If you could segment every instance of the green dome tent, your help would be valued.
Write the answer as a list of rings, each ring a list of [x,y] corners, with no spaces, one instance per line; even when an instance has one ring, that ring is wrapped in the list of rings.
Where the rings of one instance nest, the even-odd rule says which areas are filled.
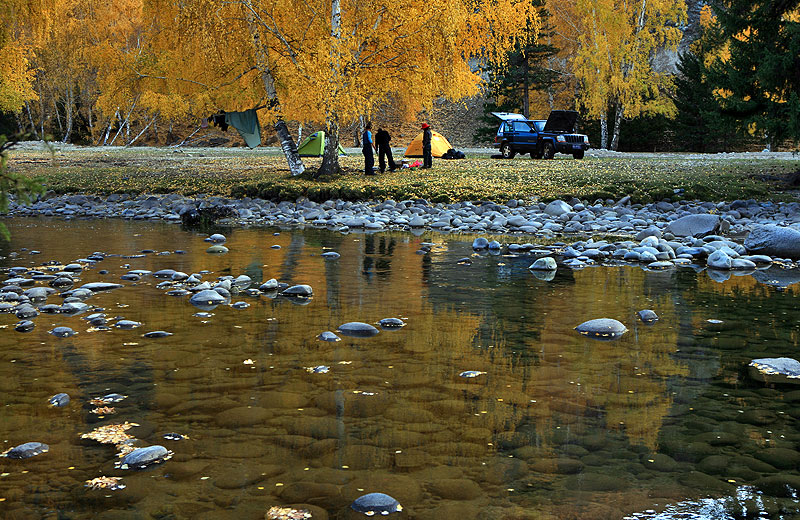
[[[323,155],[326,138],[324,131],[319,131],[310,135],[302,142],[298,148],[298,154],[302,157],[320,157]],[[347,155],[343,148],[339,145],[338,149],[339,155]]]

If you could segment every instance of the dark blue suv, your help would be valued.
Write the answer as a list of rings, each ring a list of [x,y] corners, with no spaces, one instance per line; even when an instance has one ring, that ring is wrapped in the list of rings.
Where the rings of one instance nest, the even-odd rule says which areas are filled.
[[[547,120],[529,120],[520,114],[500,112],[491,113],[502,121],[495,138],[494,146],[498,147],[503,158],[512,158],[519,153],[529,153],[532,158],[552,159],[555,153],[571,154],[576,159],[583,159],[585,151],[589,148],[589,141],[586,135],[572,133],[578,114],[574,111],[556,110],[551,112]]]

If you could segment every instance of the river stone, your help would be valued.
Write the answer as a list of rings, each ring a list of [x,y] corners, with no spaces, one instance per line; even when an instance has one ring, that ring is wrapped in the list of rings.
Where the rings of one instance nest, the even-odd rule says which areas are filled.
[[[337,252],[332,251],[328,251],[321,254],[322,257],[328,259],[336,259],[340,258],[340,254]]]
[[[25,291],[24,294],[29,298],[31,302],[37,303],[41,303],[45,301],[50,293],[48,291],[48,289],[41,287],[35,287]],[[50,292],[54,292],[54,289],[49,289]]]
[[[305,298],[313,296],[313,291],[311,286],[302,284],[300,284],[289,287],[281,292],[281,295],[286,296],[301,297],[305,297]]]
[[[228,428],[236,428],[244,426],[250,426],[263,423],[271,416],[268,410],[258,407],[235,407],[218,413],[215,417],[216,423],[220,426]]]
[[[199,306],[214,306],[222,304],[226,302],[226,298],[217,291],[209,289],[206,289],[198,292],[192,295],[189,300],[192,305]]]
[[[206,241],[214,243],[219,244],[226,242],[226,238],[224,235],[217,233],[211,235],[207,238],[204,240]]]
[[[88,304],[78,301],[72,301],[66,302],[60,307],[60,313],[68,315],[75,315],[86,311],[90,308]]]
[[[172,269],[163,269],[152,273],[152,277],[163,279],[171,279],[171,278],[176,271]]]
[[[482,237],[477,237],[479,238],[475,238],[472,244],[472,248],[477,250],[486,249],[488,248],[489,244],[488,240],[486,238]]]
[[[131,320],[122,319],[118,321],[113,325],[117,328],[125,330],[131,330],[136,328],[142,325],[142,323]]]
[[[659,319],[658,315],[652,310],[648,309],[644,309],[637,312],[637,316],[639,317],[641,321],[647,324],[651,324],[655,322]]]
[[[778,469],[785,470],[795,470],[800,463],[800,453],[792,449],[778,447],[759,450],[754,454],[755,458],[772,466]]]
[[[17,323],[14,328],[15,331],[25,333],[30,332],[34,329],[35,325],[33,321],[28,320],[24,320]]]
[[[676,219],[668,224],[666,230],[676,236],[681,237],[702,237],[716,233],[720,225],[720,218],[718,215],[706,214],[692,214]]]
[[[70,396],[66,393],[59,393],[54,395],[48,400],[49,404],[53,407],[63,407],[67,406],[70,402]]]
[[[480,486],[475,482],[470,479],[438,479],[429,483],[427,487],[430,492],[444,499],[455,500],[472,500],[480,497],[482,493]]]
[[[48,333],[57,337],[64,338],[73,336],[77,334],[73,329],[63,326],[53,328]]]
[[[341,341],[341,338],[334,333],[329,331],[325,331],[317,336],[317,339],[321,341],[332,342],[336,342]]]
[[[707,264],[709,268],[719,269],[724,270],[728,270],[732,268],[732,258],[724,251],[720,249],[715,251],[708,256],[707,260]]]
[[[36,308],[26,302],[17,306],[14,313],[16,317],[20,319],[36,317],[39,313]]]
[[[391,513],[402,511],[402,506],[397,500],[390,496],[382,493],[371,493],[361,496],[352,502],[350,507],[357,512],[364,513],[369,516],[376,514],[387,515]]]
[[[538,258],[533,264],[528,267],[532,270],[549,271],[554,271],[557,269],[557,265],[555,259],[548,256],[549,257]]]
[[[214,254],[223,254],[228,252],[230,250],[225,246],[220,244],[216,244],[211,246],[206,250],[207,253]]]
[[[173,454],[164,447],[159,445],[154,445],[143,448],[137,448],[123,457],[115,466],[120,469],[142,469],[150,465],[162,462],[169,459]]]
[[[800,477],[789,474],[781,474],[761,478],[754,482],[755,487],[764,493],[770,496],[792,498],[796,497],[800,487]]]
[[[160,338],[167,337],[172,335],[174,334],[169,332],[163,331],[151,331],[144,334],[143,333],[143,337],[148,338]]]
[[[618,339],[628,330],[622,323],[616,320],[607,318],[600,318],[587,321],[574,328],[581,334],[594,339],[607,340]]]
[[[565,482],[566,487],[571,490],[591,492],[606,491],[619,491],[628,488],[629,484],[624,480],[615,476],[588,472],[584,472],[568,477]]]
[[[279,285],[278,281],[274,278],[273,278],[260,285],[259,288],[260,290],[266,292],[277,290]]]
[[[33,457],[49,451],[49,446],[46,444],[38,442],[29,442],[13,447],[0,456],[13,459],[23,459]]]
[[[781,383],[800,384],[800,362],[792,358],[781,357],[779,358],[761,358],[752,360],[748,366],[751,377],[759,381],[770,383]]]
[[[339,326],[337,330],[341,335],[352,337],[371,337],[379,333],[379,330],[373,326],[369,324],[361,322],[349,322]]]
[[[378,321],[379,326],[384,329],[398,329],[403,327],[407,324],[400,319],[396,318],[385,318]]]
[[[572,211],[572,207],[564,201],[558,200],[554,200],[547,205],[544,210],[545,213],[551,216],[556,217],[569,212]]]
[[[124,287],[124,285],[115,283],[105,282],[93,282],[82,285],[79,289],[83,289],[88,290],[94,292],[102,291],[111,290]]]
[[[755,226],[745,240],[744,246],[750,254],[766,255],[784,258],[791,258],[795,259],[800,258],[800,231],[791,228],[774,225],[765,225],[761,226]]]

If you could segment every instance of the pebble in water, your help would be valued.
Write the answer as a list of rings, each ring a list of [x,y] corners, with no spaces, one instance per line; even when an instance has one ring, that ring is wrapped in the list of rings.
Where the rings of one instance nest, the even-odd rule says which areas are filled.
[[[616,339],[622,336],[628,329],[620,322],[616,320],[607,318],[600,318],[587,321],[579,325],[575,328],[579,333],[593,339],[606,340]]]
[[[387,515],[391,513],[402,511],[403,508],[397,500],[390,496],[382,493],[369,493],[360,497],[353,501],[350,507],[357,512],[363,513],[368,516],[372,516],[376,514]]]
[[[67,406],[70,402],[70,396],[66,393],[58,393],[49,398],[48,402],[50,406],[55,407],[63,407]]]
[[[151,465],[161,463],[171,458],[174,453],[159,445],[154,445],[143,448],[138,448],[128,453],[119,461],[115,465],[116,468],[125,470],[132,469],[143,469]]]
[[[223,254],[228,252],[230,250],[225,246],[220,244],[216,244],[211,246],[206,250],[207,253],[214,254]]]
[[[474,378],[487,373],[487,372],[470,370],[471,371],[465,371],[460,373],[459,376],[465,378]]]
[[[331,251],[327,252],[323,253],[320,255],[324,258],[329,259],[336,259],[340,258],[341,255],[337,252]]]
[[[35,327],[34,322],[29,320],[24,320],[17,323],[14,328],[15,331],[23,333],[31,332]]]
[[[167,337],[172,335],[174,334],[169,332],[163,331],[153,331],[143,334],[143,337],[148,338],[160,338]]]
[[[226,242],[227,238],[223,235],[218,233],[215,233],[204,239],[205,241],[220,244]]]
[[[647,324],[651,324],[655,322],[659,319],[658,315],[652,310],[648,309],[644,309],[637,312],[637,316],[639,317],[641,321]]]
[[[116,322],[114,326],[121,329],[126,330],[131,330],[136,328],[142,325],[142,323],[131,320],[122,319]]]
[[[281,292],[281,295],[286,296],[300,297],[304,298],[308,298],[313,296],[313,291],[311,286],[303,284],[299,284],[287,288]]]
[[[403,327],[407,324],[400,319],[396,318],[383,318],[378,323],[382,328],[387,329],[398,329]]]
[[[330,367],[325,365],[319,365],[321,366],[309,367],[305,367],[306,369],[309,373],[322,374],[328,373],[330,369]]]
[[[341,340],[341,338],[334,333],[329,331],[325,331],[317,336],[317,339],[321,341],[334,342],[342,341]]]
[[[188,439],[189,437],[179,433],[171,432],[170,433],[166,433],[162,435],[163,438],[167,440],[178,441]]]
[[[73,336],[77,334],[73,329],[64,326],[60,326],[53,329],[49,331],[49,334],[56,336],[56,337],[65,338]]]
[[[361,322],[349,322],[339,326],[338,330],[336,331],[345,336],[354,337],[360,337],[365,338],[374,336],[379,333],[379,330],[373,326],[369,324]]]
[[[250,304],[246,302],[242,301],[238,301],[236,302],[231,304],[230,306],[235,309],[244,309],[250,307]]]
[[[0,454],[0,457],[4,457],[12,459],[23,459],[33,457],[49,451],[49,446],[46,444],[38,442],[29,442],[13,447]]]

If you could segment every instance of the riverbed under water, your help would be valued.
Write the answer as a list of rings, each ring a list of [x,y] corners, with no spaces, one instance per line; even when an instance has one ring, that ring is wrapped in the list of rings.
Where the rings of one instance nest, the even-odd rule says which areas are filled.
[[[228,254],[207,255],[206,234],[163,223],[18,219],[8,222],[12,241],[0,244],[1,267],[35,267],[54,261],[65,264],[101,251],[107,258],[83,270],[75,286],[94,281],[121,282],[125,287],[93,295],[85,302],[99,309],[75,316],[40,314],[31,333],[16,333],[14,314],[0,314],[0,451],[31,440],[49,444],[49,452],[24,460],[0,459],[0,515],[9,518],[60,518],[258,519],[273,505],[303,504],[317,518],[351,518],[350,502],[368,492],[382,492],[399,499],[404,511],[390,516],[424,519],[561,519],[795,518],[800,510],[792,486],[800,487],[800,393],[793,387],[769,385],[750,379],[746,366],[753,357],[798,357],[797,285],[780,290],[743,275],[716,282],[704,271],[687,267],[655,272],[629,265],[571,270],[561,267],[549,282],[528,271],[532,258],[472,253],[472,237],[411,233],[343,234],[325,230],[226,229]],[[313,286],[313,299],[303,302],[280,297],[234,295],[232,300],[249,302],[247,309],[220,306],[203,318],[185,297],[169,296],[151,275],[133,283],[119,278],[132,269],[158,270],[166,268],[192,273],[208,270],[203,280],[248,274],[256,287],[268,279]],[[116,448],[80,437],[101,425],[137,422],[128,432],[143,446],[159,444],[174,452],[172,459],[142,471],[115,469]],[[373,323],[389,317],[404,319],[407,326],[368,338],[345,337],[335,343],[319,341],[316,336],[351,321]],[[618,319],[630,330],[618,341],[595,341],[572,330],[583,321],[604,317]],[[93,311],[144,323],[135,330],[92,330],[83,318]],[[84,482],[100,476],[122,476],[124,490],[89,489]],[[103,416],[88,401],[112,392],[128,396]],[[49,396],[66,391],[73,400],[64,408],[48,407]],[[654,309],[661,319],[646,326],[635,315],[641,309]],[[47,333],[56,326],[71,326],[79,335],[62,339]],[[142,334],[160,329],[174,335],[147,339]],[[171,431],[189,437],[178,441],[163,439]],[[435,244],[427,255],[417,252],[425,241]],[[327,250],[342,254],[334,261],[319,256]],[[469,370],[484,372],[473,379],[458,376]],[[308,367],[329,366],[326,373],[310,373]],[[46,303],[62,303],[56,293]]]

